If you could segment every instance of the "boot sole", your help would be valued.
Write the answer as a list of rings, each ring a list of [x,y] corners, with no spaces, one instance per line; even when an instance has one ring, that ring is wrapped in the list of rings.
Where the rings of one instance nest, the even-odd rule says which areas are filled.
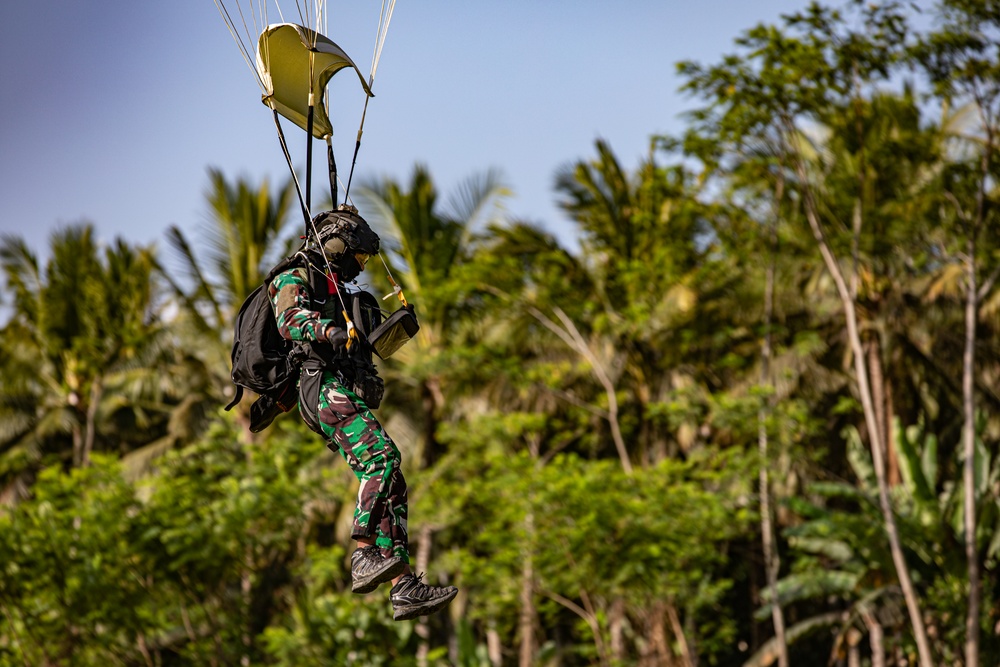
[[[373,573],[362,579],[352,581],[352,592],[356,594],[366,594],[374,591],[379,585],[390,581],[404,572],[406,565],[400,557],[395,557],[386,561],[386,567],[379,571]]]
[[[458,589],[453,589],[450,593],[444,597],[434,600],[426,602],[394,609],[393,617],[395,621],[401,621],[410,620],[418,617],[432,614],[440,610],[449,604],[454,599],[458,592]]]

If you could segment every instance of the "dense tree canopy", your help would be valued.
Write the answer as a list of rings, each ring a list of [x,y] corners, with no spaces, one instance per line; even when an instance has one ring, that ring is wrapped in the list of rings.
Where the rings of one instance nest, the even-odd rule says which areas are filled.
[[[351,473],[293,413],[250,438],[244,413],[221,411],[230,396],[228,347],[233,313],[295,238],[285,225],[295,191],[209,173],[210,226],[192,242],[176,227],[167,233],[172,257],[121,239],[103,246],[90,223],[60,229],[43,250],[6,235],[0,249],[9,317],[0,334],[0,663],[16,665],[710,665],[992,665],[1000,663],[1000,228],[997,220],[1000,121],[999,16],[992,3],[944,0],[922,34],[901,2],[820,6],[747,30],[719,62],[678,64],[694,108],[680,137],[651,137],[648,155],[635,166],[623,164],[605,140],[554,175],[553,196],[578,229],[577,244],[504,214],[505,187],[494,172],[472,177],[442,202],[428,168],[418,166],[405,184],[390,179],[364,185],[358,203],[383,237],[385,264],[414,306],[422,325],[418,338],[379,367],[388,384],[380,416],[401,447],[409,486],[412,557],[430,578],[462,589],[448,612],[417,623],[394,623],[384,594],[350,594],[350,521],[356,491]],[[378,297],[392,290],[374,259],[363,279]]]

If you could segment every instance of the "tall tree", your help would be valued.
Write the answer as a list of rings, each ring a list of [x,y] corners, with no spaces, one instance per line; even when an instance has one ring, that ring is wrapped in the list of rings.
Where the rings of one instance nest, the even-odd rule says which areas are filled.
[[[181,340],[181,348],[190,351],[178,362],[187,366],[184,376],[194,381],[189,393],[200,401],[225,402],[226,395],[231,391],[230,368],[231,331],[235,316],[242,302],[262,281],[270,267],[291,250],[296,235],[287,234],[288,211],[295,195],[294,184],[290,180],[273,191],[266,180],[254,185],[243,177],[230,182],[220,170],[210,168],[205,198],[209,208],[209,217],[193,243],[178,226],[171,226],[167,232],[168,243],[175,252],[179,267],[175,270],[160,264],[160,271],[168,282],[180,306],[178,317],[173,324]]]
[[[944,22],[941,28],[927,36],[916,50],[938,94],[948,103],[972,103],[979,116],[979,135],[967,162],[953,165],[945,174],[944,193],[964,236],[964,247],[958,251],[964,266],[965,298],[964,318],[965,336],[962,360],[963,431],[964,537],[968,570],[969,592],[966,622],[965,663],[968,667],[978,667],[981,629],[981,555],[977,540],[976,453],[977,400],[975,386],[977,334],[980,306],[993,287],[1000,268],[984,278],[981,245],[986,235],[994,248],[997,235],[995,189],[997,170],[996,146],[1000,133],[1000,67],[997,63],[997,40],[1000,35],[1000,13],[993,4],[963,0],[947,0],[942,3]]]
[[[907,608],[922,667],[933,664],[919,597],[904,558],[889,493],[885,464],[886,440],[873,395],[873,374],[862,338],[858,310],[858,245],[864,218],[865,173],[859,170],[850,225],[823,223],[829,202],[822,175],[811,168],[802,134],[803,124],[815,122],[836,108],[850,113],[879,80],[886,78],[899,57],[906,38],[906,25],[897,3],[856,7],[859,29],[840,12],[813,4],[806,12],[785,17],[785,30],[772,26],[760,26],[747,32],[738,42],[747,52],[726,57],[721,65],[706,69],[690,63],[682,64],[681,71],[689,80],[685,87],[710,99],[710,107],[695,115],[738,145],[750,141],[777,139],[777,148],[795,173],[801,193],[805,215],[827,270],[834,282],[843,309],[859,395],[870,441],[886,533]],[[846,245],[835,229],[839,227],[849,229]],[[841,253],[845,244],[852,260],[844,263]],[[854,114],[858,123],[864,123],[860,114]]]
[[[10,475],[4,482],[8,492],[23,481],[22,473],[30,471],[47,454],[56,454],[75,466],[87,465],[92,451],[102,442],[100,435],[110,436],[115,418],[130,410],[139,416],[151,393],[137,394],[129,388],[150,389],[156,374],[151,373],[161,340],[153,278],[153,254],[149,248],[131,246],[120,239],[102,249],[91,225],[77,225],[56,232],[51,238],[50,258],[44,265],[19,237],[5,236],[0,247],[0,261],[13,294],[12,315],[0,334],[4,371],[1,388],[4,459]],[[103,446],[127,451],[138,444],[127,434],[119,441],[104,439]]]
[[[387,372],[401,380],[397,388],[412,387],[413,392],[395,397],[395,403],[418,418],[422,456],[421,467],[432,465],[442,454],[437,432],[447,406],[443,377],[449,350],[453,344],[460,320],[455,314],[455,302],[462,289],[460,278],[463,266],[470,260],[480,233],[490,224],[498,222],[502,201],[509,193],[496,172],[489,172],[466,179],[442,207],[433,178],[425,167],[417,164],[406,186],[390,179],[365,184],[359,192],[365,214],[382,236],[385,265],[404,291],[404,295],[415,303],[421,327],[415,342],[404,348],[398,356],[401,366],[387,365]],[[379,270],[373,265],[370,274]],[[378,285],[389,288],[384,281]]]
[[[560,205],[580,227],[583,256],[580,265],[588,269],[589,283],[585,299],[576,299],[584,307],[574,306],[577,321],[569,327],[569,319],[559,315],[567,344],[588,359],[606,394],[613,439],[624,467],[630,468],[633,454],[649,464],[670,453],[676,455],[691,445],[659,427],[650,416],[651,407],[685,385],[701,383],[708,376],[694,363],[706,350],[698,344],[711,338],[694,333],[692,329],[711,326],[705,312],[698,313],[699,298],[722,283],[703,270],[712,247],[706,207],[699,201],[700,183],[691,170],[680,164],[665,166],[660,162],[661,142],[652,140],[649,154],[631,174],[622,166],[606,141],[597,141],[595,159],[578,161],[560,170],[555,181]],[[639,423],[637,452],[625,452],[625,438],[616,424],[628,409]],[[618,406],[619,379],[627,380],[632,401],[628,408]],[[588,346],[581,343],[581,332],[594,337]],[[677,344],[664,347],[663,340],[671,340]]]

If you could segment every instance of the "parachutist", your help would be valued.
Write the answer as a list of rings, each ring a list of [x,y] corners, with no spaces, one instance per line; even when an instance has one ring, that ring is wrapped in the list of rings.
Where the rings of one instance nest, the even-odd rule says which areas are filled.
[[[319,31],[318,21],[308,27],[289,23],[267,25],[258,37],[256,58],[252,58],[246,21],[241,28],[232,18],[253,12],[228,12],[224,0],[216,0],[220,13],[263,92],[262,101],[272,110],[278,138],[295,185],[306,229],[301,250],[271,270],[264,285],[247,298],[237,318],[232,360],[237,392],[227,411],[240,402],[244,386],[261,395],[251,408],[251,432],[263,431],[280,412],[290,410],[296,398],[303,420],[349,463],[360,484],[352,534],[358,545],[352,557],[353,592],[366,593],[391,580],[390,598],[396,620],[407,620],[439,611],[457,595],[457,588],[428,586],[410,572],[406,529],[407,489],[400,468],[400,453],[372,412],[382,400],[383,385],[371,360],[373,352],[385,359],[413,336],[419,328],[411,307],[389,274],[402,306],[379,327],[380,310],[376,298],[362,290],[347,292],[344,284],[355,284],[369,257],[379,252],[379,238],[349,204],[311,219],[312,138],[326,140],[331,201],[338,201],[336,164],[330,139],[334,131],[328,113],[327,87],[332,76],[344,69],[354,70],[366,95],[344,199],[348,199],[371,90],[395,1],[390,1],[381,12],[371,70],[367,80],[348,55]],[[307,132],[305,191],[301,188],[278,115],[288,119]],[[314,19],[326,15],[319,0]]]
[[[336,281],[354,281],[372,256],[379,253],[379,238],[365,221],[348,207],[319,215],[312,221],[317,240],[306,245],[307,266],[296,266],[278,274],[267,289],[280,334],[287,340],[308,344],[309,355],[302,367],[299,385],[299,406],[302,417],[349,465],[360,483],[352,533],[358,547],[352,555],[352,591],[364,594],[391,580],[390,599],[396,621],[431,614],[445,607],[457,595],[458,588],[429,586],[412,574],[409,564],[407,525],[408,499],[399,450],[372,412],[381,402],[383,385],[372,362],[373,346],[364,336],[373,332],[373,322],[365,313],[365,307],[378,312],[378,302],[364,291],[348,295]],[[310,280],[313,265],[327,266],[326,280]],[[363,294],[371,300],[366,307]]]

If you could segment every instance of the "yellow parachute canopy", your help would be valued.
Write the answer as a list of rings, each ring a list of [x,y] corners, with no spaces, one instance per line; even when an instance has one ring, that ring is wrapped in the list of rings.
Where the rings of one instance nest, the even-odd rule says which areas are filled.
[[[314,102],[313,136],[324,140],[332,135],[332,125],[322,103],[324,90],[332,76],[345,67],[352,67],[357,73],[367,96],[373,96],[368,84],[355,64],[341,48],[320,33],[294,24],[284,23],[267,26],[258,39],[257,70],[264,88],[263,103],[308,132],[308,109],[311,95]]]

